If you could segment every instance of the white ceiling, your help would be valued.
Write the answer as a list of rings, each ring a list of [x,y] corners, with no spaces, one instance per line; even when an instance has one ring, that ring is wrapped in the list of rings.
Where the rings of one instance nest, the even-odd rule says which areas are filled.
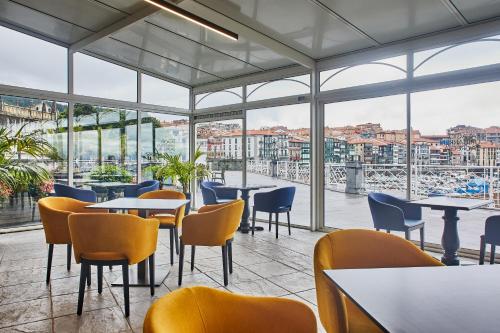
[[[181,5],[188,3],[197,5],[242,24],[254,32],[250,35],[240,34],[239,40],[235,42],[164,11],[158,11],[84,47],[87,52],[148,71],[193,86],[296,64],[281,48],[266,47],[261,38],[251,38],[259,35],[274,43],[316,60],[323,58],[437,32],[500,16],[500,0],[185,0]],[[150,5],[141,0],[0,0],[0,23],[19,30],[39,35],[69,46],[108,27],[114,23],[130,17]]]

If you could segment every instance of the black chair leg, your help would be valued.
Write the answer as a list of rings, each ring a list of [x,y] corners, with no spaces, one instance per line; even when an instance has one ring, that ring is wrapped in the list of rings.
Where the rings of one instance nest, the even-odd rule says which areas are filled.
[[[184,259],[184,252],[185,246],[182,241],[182,238],[180,241],[180,245],[179,264],[179,268],[178,281],[178,285],[181,286],[182,282],[183,267]]]
[[[174,236],[175,244],[176,254],[179,255],[179,239],[178,230],[176,226],[174,229]]]
[[[109,270],[112,270],[113,266],[111,265],[109,265]]]
[[[411,240],[410,236],[410,232],[409,230],[405,230],[405,239],[409,241]]]
[[[87,265],[87,286],[90,286],[91,284],[91,265],[89,265],[91,264]]]
[[[103,266],[101,265],[97,265],[97,270],[98,288],[98,293],[101,294],[102,292],[103,273]]]
[[[227,286],[228,284],[228,269],[227,256],[228,258],[227,251],[227,246],[222,245],[222,252],[223,268],[224,286]]]
[[[288,229],[289,235],[291,235],[291,228],[290,217],[290,213],[291,212],[287,211],[287,215]]]
[[[194,245],[192,245],[191,248],[191,271],[194,271],[195,255],[195,249],[196,249]]]
[[[272,221],[272,213],[269,213],[269,231],[271,231]]]
[[[233,272],[232,252],[232,240],[229,240],[227,243],[228,260],[229,266],[229,273],[232,274]]]
[[[494,264],[495,260],[495,250],[496,246],[492,244],[491,246],[490,255],[490,264]]]
[[[173,229],[170,229],[170,262],[172,266],[174,263],[174,233]]]
[[[49,244],[48,253],[48,259],[47,268],[46,281],[47,285],[50,281],[51,271],[51,269],[53,254],[54,244]]]
[[[67,270],[70,271],[71,265],[72,248],[72,246],[71,244],[67,244]]]
[[[252,236],[254,236],[255,224],[256,214],[256,210],[254,206],[252,213]]]
[[[155,255],[153,252],[153,254],[149,256],[149,272],[150,286],[150,290],[151,296],[154,296],[155,290]]]
[[[87,268],[88,264],[82,262],[81,265],[80,279],[79,288],[78,300],[77,307],[77,314],[80,315],[82,314],[83,305],[85,289],[85,283],[89,269]]]
[[[277,213],[275,213],[275,219],[276,227],[275,225],[276,235],[276,239],[278,239],[278,228],[279,222],[278,224],[279,214]]]
[[[128,264],[124,264],[122,265],[123,285],[124,293],[125,313],[125,317],[128,317],[130,312],[129,305],[129,277]]]
[[[481,236],[480,237],[480,252],[479,261],[479,265],[484,265],[484,261],[486,248],[486,244],[485,242],[484,235],[483,235]]]
[[[425,248],[425,243],[424,228],[423,226],[420,230],[420,247],[423,252]]]

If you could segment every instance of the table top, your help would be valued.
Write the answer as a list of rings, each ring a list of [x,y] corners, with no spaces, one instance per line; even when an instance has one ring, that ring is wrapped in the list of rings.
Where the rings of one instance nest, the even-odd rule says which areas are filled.
[[[216,187],[225,188],[229,189],[244,190],[256,190],[264,188],[272,188],[276,187],[276,185],[254,184],[240,185],[236,185],[230,184],[232,185],[223,185],[213,186]]]
[[[92,187],[110,188],[111,187],[123,187],[131,185],[136,185],[131,183],[115,182],[87,182],[86,184]]]
[[[459,210],[470,210],[488,205],[493,202],[489,200],[474,199],[451,197],[441,196],[439,197],[432,197],[415,201],[411,201],[412,205],[413,204],[419,205],[423,207],[428,207],[436,209],[455,208]]]
[[[119,198],[116,199],[87,206],[87,208],[104,209],[126,209],[149,210],[173,210],[178,208],[190,202],[190,200],[174,199],[149,199],[127,198]]]
[[[361,269],[328,270],[324,273],[355,303],[385,331],[390,332],[438,332],[442,333],[453,332],[481,332],[486,333],[499,331],[500,321],[498,314],[500,307],[500,265],[466,266]]]

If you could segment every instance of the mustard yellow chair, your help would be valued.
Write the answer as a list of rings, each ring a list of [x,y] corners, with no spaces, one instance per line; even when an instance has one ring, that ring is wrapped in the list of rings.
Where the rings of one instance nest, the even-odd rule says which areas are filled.
[[[150,293],[154,296],[154,253],[156,249],[159,223],[158,219],[144,219],[130,214],[71,214],[69,218],[69,229],[74,249],[76,262],[81,263],[81,267],[77,314],[81,316],[83,304],[86,278],[90,273],[90,266],[95,265],[98,269],[98,292],[102,293],[102,268],[106,265],[122,265],[125,308],[125,315],[129,317],[129,285],[128,266],[149,259]]]
[[[185,245],[191,245],[191,270],[194,270],[195,254],[195,246],[221,246],[222,250],[224,285],[228,285],[228,258],[229,260],[229,273],[232,273],[232,241],[235,233],[240,223],[244,207],[244,201],[240,199],[221,204],[204,206],[199,209],[197,214],[192,214],[185,217],[183,221],[183,228],[180,242],[181,244],[180,251],[178,285],[182,285],[182,277]]]
[[[206,287],[199,287],[184,288],[171,292],[155,302],[148,311],[145,318],[143,328],[143,333],[231,333],[235,332],[242,333],[271,332],[276,333],[317,333],[317,327],[315,315],[309,307],[301,302],[285,298],[244,296]]]
[[[172,266],[174,262],[174,255],[173,251],[175,242],[176,253],[179,254],[179,228],[181,227],[185,212],[185,205],[171,212],[165,211],[150,211],[148,218],[157,218],[160,222],[160,229],[170,229],[170,260]],[[185,200],[186,196],[181,192],[170,190],[157,190],[153,191],[147,192],[139,196],[140,199],[174,199]],[[130,210],[129,214],[139,215],[136,210]]]
[[[314,252],[314,263],[316,290],[319,314],[321,322],[328,333],[361,333],[381,332],[374,322],[367,317],[361,310],[342,294],[330,280],[324,275],[323,270],[334,269],[379,268],[402,267],[443,266],[440,262],[421,250],[412,243],[395,235],[369,230],[351,229],[332,232],[322,237],[316,244]]]
[[[67,244],[67,270],[70,271],[71,261],[71,240],[68,225],[68,216],[73,213],[95,212],[85,207],[95,203],[85,202],[70,198],[64,197],[47,197],[39,200],[38,204],[40,215],[44,230],[46,241],[49,245],[48,252],[48,259],[46,281],[47,285],[50,280],[51,268],[54,245],[57,244]],[[105,210],[101,210],[98,212],[108,212]]]

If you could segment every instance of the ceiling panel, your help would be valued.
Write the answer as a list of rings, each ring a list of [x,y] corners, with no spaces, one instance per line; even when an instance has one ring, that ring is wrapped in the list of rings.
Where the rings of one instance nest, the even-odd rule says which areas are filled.
[[[199,0],[197,1],[267,35],[316,59],[325,57],[371,46],[372,44],[369,40],[354,31],[319,7],[306,0],[271,0],[267,1],[255,0]]]
[[[264,69],[270,69],[294,64],[289,59],[247,39],[242,36],[236,41],[230,40],[197,25],[164,11],[160,11],[146,19],[146,22],[157,25],[165,29],[185,37],[189,39],[218,50],[224,53]]]
[[[68,44],[81,39],[92,33],[85,29],[81,28],[59,19],[29,8],[8,0],[0,0],[0,20],[10,23],[14,25],[40,34],[64,43]]]
[[[453,0],[453,3],[456,7],[465,17],[469,22],[474,22],[482,20],[500,16],[500,0]]]
[[[382,43],[387,43],[459,26],[460,24],[451,12],[444,6],[440,0],[372,0],[368,1],[360,0],[322,0],[322,3],[375,39]]]
[[[143,0],[98,0],[100,2],[107,5],[129,14],[131,14],[149,5]]]
[[[181,64],[153,54],[139,50],[139,49],[122,43],[111,38],[105,38],[91,45],[87,50],[98,55],[111,58],[120,62],[156,73],[185,83],[190,85],[201,84],[215,81],[221,79],[215,76],[205,73]]]
[[[259,68],[242,61],[234,58],[173,33],[154,25],[141,21],[130,26],[113,35],[113,37],[119,40],[164,57],[221,77],[228,77],[256,72],[261,70]]]

